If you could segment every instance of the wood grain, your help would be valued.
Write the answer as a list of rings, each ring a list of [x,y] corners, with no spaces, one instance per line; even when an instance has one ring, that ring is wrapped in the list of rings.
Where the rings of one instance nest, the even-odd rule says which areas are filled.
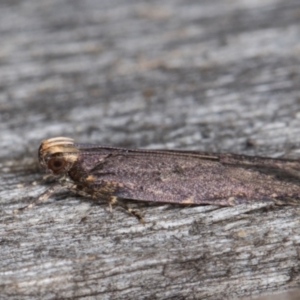
[[[47,184],[29,185],[42,177],[37,161],[37,150],[41,140],[55,136],[69,136],[78,141],[119,146],[199,150],[279,157],[299,158],[300,130],[299,26],[300,4],[297,0],[179,1],[101,1],[16,0],[0,2],[0,30],[1,36],[0,59],[0,252],[0,299],[229,299],[268,294],[299,287],[299,245],[300,237],[299,222],[300,206],[277,207],[266,204],[242,205],[234,207],[203,206],[183,207],[174,205],[130,203],[142,213],[147,224],[142,225],[119,208],[110,213],[107,205],[99,199],[99,203],[63,192],[28,211],[15,215],[11,211],[27,204],[46,189]]]

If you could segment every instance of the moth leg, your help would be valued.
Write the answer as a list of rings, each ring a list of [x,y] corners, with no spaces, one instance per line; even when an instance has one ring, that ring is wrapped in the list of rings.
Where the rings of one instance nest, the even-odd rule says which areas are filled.
[[[109,200],[109,207],[111,214],[112,212],[112,205],[118,203],[118,198],[115,196],[111,196]]]
[[[136,211],[131,209],[132,208],[127,207],[127,209],[128,213],[132,215],[138,219],[140,223],[145,224],[145,222],[142,216]]]
[[[112,205],[117,204],[118,204],[119,207],[123,208],[126,212],[135,217],[139,220],[140,223],[144,224],[145,222],[141,215],[137,212],[129,207],[122,201],[118,201],[118,197],[114,196],[111,196],[108,201],[109,201],[110,212],[112,212]]]
[[[124,203],[123,202],[121,207],[124,209],[125,209],[126,212],[138,219],[140,223],[145,224],[145,222],[142,216],[136,211],[129,207]]]
[[[120,207],[126,211],[126,212],[132,216],[133,216],[138,219],[140,223],[145,224],[145,222],[143,218],[140,214],[140,213],[135,210],[131,208],[125,203],[123,201],[119,201],[118,203],[119,207]]]
[[[28,205],[24,207],[17,209],[16,209],[13,211],[15,214],[20,212],[23,211],[33,208],[36,204],[40,203],[46,200],[54,193],[62,189],[63,189],[61,185],[57,184],[55,184],[51,186],[43,193],[36,199]]]

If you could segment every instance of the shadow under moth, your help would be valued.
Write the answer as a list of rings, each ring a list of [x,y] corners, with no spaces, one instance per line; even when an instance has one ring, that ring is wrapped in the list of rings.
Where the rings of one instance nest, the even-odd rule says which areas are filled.
[[[274,203],[281,205],[292,205],[299,204],[300,194],[300,163],[296,160],[280,159],[241,155],[226,153],[209,153],[193,151],[165,150],[129,149],[86,144],[74,143],[73,139],[65,137],[56,137],[42,141],[38,154],[41,167],[54,175],[57,179],[56,183],[52,186],[34,202],[24,208],[29,208],[51,196],[55,191],[66,188],[76,193],[96,199],[102,199],[107,200],[110,206],[120,199],[130,199],[144,201],[187,204],[235,205],[257,201]]]

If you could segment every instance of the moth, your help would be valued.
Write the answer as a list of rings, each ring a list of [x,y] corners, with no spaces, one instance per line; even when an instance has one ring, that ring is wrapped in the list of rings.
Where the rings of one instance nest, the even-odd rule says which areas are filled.
[[[281,205],[285,204],[294,205],[299,203],[300,197],[300,164],[297,160],[279,159],[223,153],[210,153],[193,151],[130,149],[75,143],[73,139],[65,137],[56,137],[42,141],[38,153],[39,162],[42,168],[56,177],[57,181],[48,191],[39,197],[38,202],[45,200],[53,193],[62,188],[66,188],[76,193],[96,199],[107,200],[110,206],[116,203],[118,199],[130,199],[143,201],[188,204],[234,205],[256,201],[268,202]],[[31,207],[36,203],[32,203],[27,208]]]

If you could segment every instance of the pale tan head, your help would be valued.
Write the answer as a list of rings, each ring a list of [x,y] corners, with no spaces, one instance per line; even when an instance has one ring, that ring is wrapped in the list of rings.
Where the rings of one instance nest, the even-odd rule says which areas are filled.
[[[41,145],[40,145],[38,154],[39,158],[39,162],[42,167],[47,170],[55,174],[61,174],[67,172],[71,167],[74,162],[78,157],[79,149],[75,147],[73,139],[66,137],[56,137],[42,141]]]

